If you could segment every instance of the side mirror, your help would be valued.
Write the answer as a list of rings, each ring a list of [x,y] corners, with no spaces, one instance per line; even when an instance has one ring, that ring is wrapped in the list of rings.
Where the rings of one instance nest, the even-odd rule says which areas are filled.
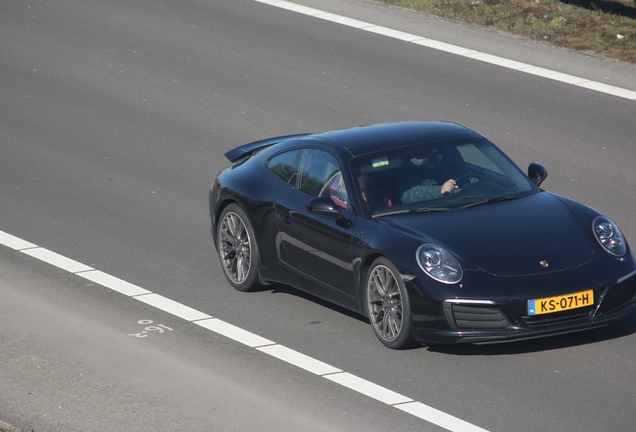
[[[335,217],[340,217],[340,212],[339,207],[335,204],[333,200],[327,196],[319,196],[314,198],[313,198],[308,202],[306,207],[309,212],[317,214],[325,215],[329,215]]]
[[[347,219],[342,216],[341,208],[337,206],[331,198],[326,196],[320,196],[313,198],[307,203],[306,207],[308,211],[315,214],[326,215],[333,217],[337,224],[344,227],[350,227],[351,223]]]
[[[531,163],[528,168],[528,176],[535,185],[539,187],[543,181],[547,178],[548,174],[547,170],[543,165],[536,163]]]

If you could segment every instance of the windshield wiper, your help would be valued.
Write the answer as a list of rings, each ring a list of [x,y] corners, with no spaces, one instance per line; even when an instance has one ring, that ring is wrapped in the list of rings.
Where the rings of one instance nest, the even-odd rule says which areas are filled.
[[[471,203],[465,205],[460,207],[461,208],[463,209],[476,206],[494,203],[497,202],[505,201],[510,200],[514,200],[520,198],[519,196],[515,195],[510,195],[508,196],[491,198],[484,200]]]
[[[415,213],[438,212],[442,212],[447,211],[452,209],[444,207],[424,207],[422,208],[417,208],[397,210],[378,213],[372,215],[373,218],[383,216],[389,216],[402,214]]]

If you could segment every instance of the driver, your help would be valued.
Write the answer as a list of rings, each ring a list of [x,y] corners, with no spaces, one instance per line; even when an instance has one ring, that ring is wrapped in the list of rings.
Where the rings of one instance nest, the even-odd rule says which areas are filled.
[[[441,163],[443,156],[437,149],[432,149],[426,157],[422,158],[417,158],[411,155],[406,162],[406,168],[403,173],[403,178],[399,180],[402,192],[401,199],[402,203],[409,203],[430,200],[440,198],[445,194],[457,192],[459,191],[456,181],[452,179],[448,169]]]

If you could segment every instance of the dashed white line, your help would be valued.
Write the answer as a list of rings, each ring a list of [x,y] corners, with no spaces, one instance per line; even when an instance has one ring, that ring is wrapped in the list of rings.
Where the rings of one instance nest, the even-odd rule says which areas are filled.
[[[547,69],[486,53],[447,43],[363,21],[305,6],[284,0],[254,0],[254,1],[290,11],[312,17],[336,23],[357,29],[386,36],[395,39],[424,46],[441,51],[525,73],[581,87],[598,92],[630,100],[636,101],[636,91],[626,89]]]
[[[4,232],[0,230],[0,244],[86,279],[124,295],[233,340],[292,365],[395,408],[453,432],[487,432],[486,430],[398,393],[270,340],[197,310],[135,285],[76,261]]]

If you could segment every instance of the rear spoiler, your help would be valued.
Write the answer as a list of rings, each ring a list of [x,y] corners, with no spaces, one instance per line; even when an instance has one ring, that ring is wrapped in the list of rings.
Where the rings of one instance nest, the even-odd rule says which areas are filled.
[[[255,151],[272,145],[280,142],[303,137],[311,134],[306,133],[304,134],[298,134],[275,137],[257,141],[237,147],[225,153],[226,158],[232,163],[251,156]]]

